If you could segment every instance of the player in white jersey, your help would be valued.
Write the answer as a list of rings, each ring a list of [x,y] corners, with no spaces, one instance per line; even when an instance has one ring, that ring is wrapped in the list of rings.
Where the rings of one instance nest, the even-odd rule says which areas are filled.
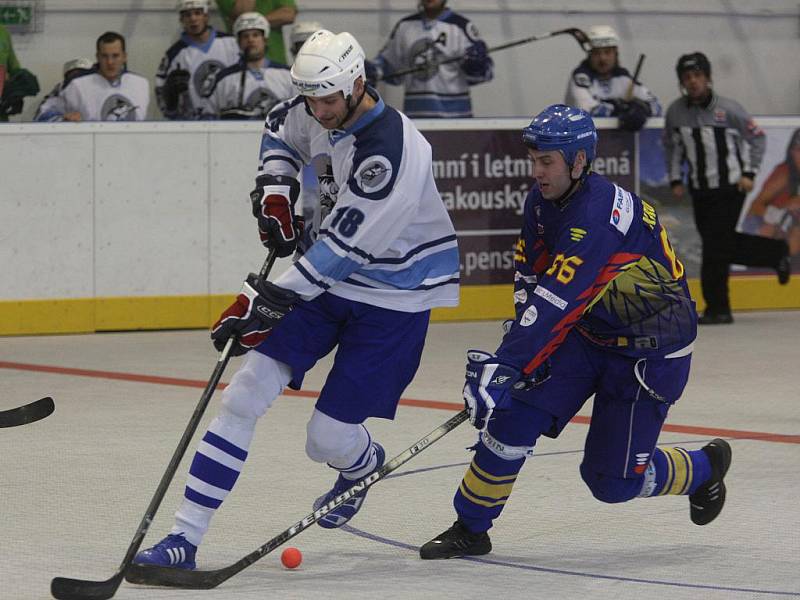
[[[209,25],[209,0],[178,0],[178,10],[184,31],[179,40],[168,49],[160,64],[156,77],[155,92],[159,107],[166,118],[180,120],[193,120],[207,118],[210,111],[208,98],[214,87],[218,73],[239,60],[239,48],[234,37],[219,31]]]
[[[63,68],[63,79],[55,85],[49,94],[47,94],[38,107],[34,117],[34,121],[45,122],[50,122],[63,121],[65,112],[63,99],[61,96],[61,90],[68,82],[79,75],[88,73],[93,69],[94,65],[93,61],[88,58],[76,58],[64,63]]]
[[[641,129],[648,117],[662,115],[662,107],[652,92],[638,81],[634,82],[628,70],[620,66],[618,52],[619,38],[614,28],[604,25],[590,27],[587,34],[591,48],[587,57],[573,72],[570,78],[564,104],[580,108],[597,117],[618,117],[621,128],[634,131]]]
[[[393,419],[400,396],[418,368],[431,307],[456,305],[458,299],[459,261],[455,232],[433,180],[431,147],[407,117],[383,103],[378,94],[364,83],[364,52],[352,35],[319,30],[310,37],[297,56],[290,73],[301,95],[276,107],[269,115],[260,150],[260,166],[251,200],[263,243],[285,257],[295,251],[302,229],[294,212],[300,167],[318,156],[329,161],[334,205],[300,258],[272,283],[250,275],[237,299],[211,331],[215,346],[221,349],[232,335],[237,354],[251,350],[223,393],[223,408],[206,433],[193,460],[184,497],[173,530],[164,540],[137,555],[136,562],[194,569],[196,551],[214,513],[233,486],[245,461],[256,423],[286,386],[299,389],[306,371],[337,347],[334,363],[307,425],[306,454],[315,462],[326,463],[338,473],[333,488],[314,502],[317,509],[384,464],[385,452],[362,424],[369,417]],[[340,527],[356,514],[364,502],[365,490],[316,521],[325,528]]]
[[[389,39],[375,60],[367,62],[367,77],[371,82],[381,79],[391,84],[405,86],[404,111],[411,118],[472,117],[472,110],[469,87],[493,79],[493,62],[487,53],[486,44],[481,40],[477,29],[471,21],[447,8],[445,0],[419,0],[419,12],[403,19],[397,23]],[[392,73],[419,66],[418,71],[402,76],[392,77]],[[461,60],[439,65],[443,60],[465,57]]]
[[[274,105],[295,95],[295,91],[288,68],[271,62],[266,57],[266,52],[270,27],[266,18],[258,12],[248,12],[239,16],[234,23],[233,30],[242,53],[241,61],[224,69],[218,74],[215,87],[208,100],[211,112],[219,118],[226,119],[256,119],[263,120]]]
[[[126,70],[127,57],[125,39],[121,34],[114,32],[106,32],[97,39],[96,46],[97,69],[87,71],[66,82],[59,93],[62,99],[63,121],[140,121],[146,119],[150,98],[150,86],[146,78]]]

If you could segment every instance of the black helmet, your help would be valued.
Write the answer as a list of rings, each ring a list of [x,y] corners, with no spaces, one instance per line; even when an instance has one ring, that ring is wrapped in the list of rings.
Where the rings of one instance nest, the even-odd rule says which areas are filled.
[[[711,79],[711,65],[707,57],[702,52],[694,52],[694,53],[682,55],[679,59],[676,65],[676,71],[679,81],[684,73],[692,70],[700,71],[705,74],[707,78]]]

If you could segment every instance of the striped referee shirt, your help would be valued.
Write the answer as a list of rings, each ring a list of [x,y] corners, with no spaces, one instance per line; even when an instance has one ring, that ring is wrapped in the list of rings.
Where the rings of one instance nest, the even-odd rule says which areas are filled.
[[[679,98],[670,105],[665,118],[664,137],[668,171],[671,184],[682,183],[682,165],[685,160],[688,165],[688,178],[690,191],[714,190],[735,185],[742,176],[754,177],[761,163],[766,145],[765,135],[742,106],[737,102],[713,93],[705,104],[690,103],[687,97]]]

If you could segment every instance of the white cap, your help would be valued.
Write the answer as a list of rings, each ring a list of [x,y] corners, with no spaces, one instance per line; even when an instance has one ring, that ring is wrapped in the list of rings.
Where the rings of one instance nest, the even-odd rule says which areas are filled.
[[[75,58],[64,63],[63,68],[62,74],[65,75],[70,71],[74,69],[85,69],[87,70],[92,68],[94,64],[94,61],[88,58]]]
[[[255,12],[247,12],[240,15],[233,24],[233,33],[237,38],[240,32],[253,29],[261,30],[265,37],[269,36],[270,30],[270,26],[268,21],[261,13]]]
[[[305,42],[312,34],[319,30],[324,29],[320,22],[313,21],[305,21],[301,22],[298,22],[293,25],[290,35],[290,42],[293,47],[297,44]]]
[[[590,27],[587,34],[592,49],[598,48],[615,47],[619,46],[619,38],[616,31],[611,27],[607,25],[598,25]]]
[[[296,57],[291,70],[292,81],[302,95],[316,97],[327,96],[340,91],[347,97],[352,95],[354,81],[359,77],[364,77],[364,69],[365,53],[357,41],[348,31],[337,34],[323,29],[314,33],[305,43]]]
[[[177,6],[177,10],[180,12],[196,9],[202,9],[205,13],[209,13],[209,0],[178,0]]]

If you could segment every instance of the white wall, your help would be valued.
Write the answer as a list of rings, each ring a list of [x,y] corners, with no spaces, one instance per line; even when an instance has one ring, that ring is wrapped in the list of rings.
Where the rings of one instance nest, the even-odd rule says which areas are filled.
[[[259,123],[154,123],[150,124],[80,123],[6,125],[0,129],[0,266],[0,300],[43,298],[89,298],[99,296],[147,296],[225,294],[238,289],[248,269],[258,271],[266,252],[257,239],[255,222],[250,214],[249,197],[257,160],[261,129]],[[288,263],[282,260],[273,273],[279,274]]]
[[[679,54],[696,50],[705,51],[712,62],[717,90],[738,100],[753,114],[800,114],[800,41],[798,37],[798,5],[796,0],[473,0],[450,0],[450,5],[475,21],[490,46],[570,26],[585,28],[597,23],[613,24],[621,34],[621,63],[633,68],[639,53],[647,54],[641,78],[665,104],[678,95],[674,66]],[[46,0],[43,32],[13,37],[22,64],[37,74],[45,94],[60,77],[61,64],[72,57],[93,55],[96,36],[107,30],[118,30],[129,39],[130,68],[152,78],[163,53],[180,32],[173,0]],[[477,116],[529,116],[551,102],[563,100],[567,77],[583,56],[577,44],[567,35],[496,53],[496,81],[473,89]],[[396,21],[413,10],[416,0],[298,0],[302,18],[318,20],[333,30],[349,30],[357,36],[369,55],[376,54]],[[398,104],[403,95],[395,88],[387,89],[387,99]],[[27,102],[23,118],[30,119],[37,103]],[[151,117],[160,118],[153,105]]]

